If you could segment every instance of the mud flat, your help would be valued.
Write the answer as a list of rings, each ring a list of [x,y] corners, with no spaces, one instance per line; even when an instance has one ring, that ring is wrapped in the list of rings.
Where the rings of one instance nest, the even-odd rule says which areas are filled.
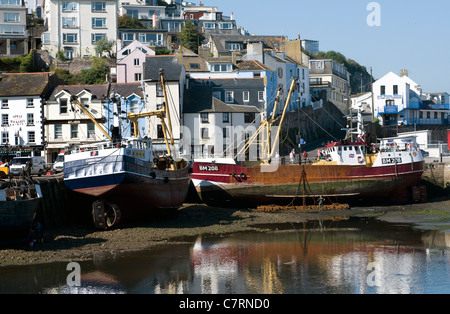
[[[96,254],[111,255],[123,252],[148,250],[157,246],[183,242],[196,236],[208,234],[226,234],[245,231],[264,232],[271,232],[269,227],[266,231],[261,225],[292,223],[299,223],[321,219],[347,219],[353,217],[366,218],[370,217],[394,223],[404,223],[411,224],[418,228],[431,230],[450,231],[450,198],[440,198],[429,202],[406,205],[356,207],[342,210],[314,211],[290,211],[268,212],[259,211],[255,209],[243,210],[210,207],[199,204],[187,204],[174,213],[156,218],[147,218],[109,231],[98,231],[89,223],[66,226],[44,231],[44,243],[31,246],[25,243],[0,247],[0,266],[36,264],[55,262],[83,261],[93,259]]]

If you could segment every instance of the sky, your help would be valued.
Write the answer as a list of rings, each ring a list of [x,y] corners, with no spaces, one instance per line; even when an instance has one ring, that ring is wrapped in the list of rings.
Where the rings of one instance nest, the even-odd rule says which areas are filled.
[[[450,0],[381,0],[377,1],[363,0],[280,0],[276,1],[262,0],[201,0],[205,6],[215,6],[227,17],[233,12],[236,22],[251,34],[260,35],[283,35],[295,40],[300,34],[301,39],[319,40],[320,51],[334,50],[341,53],[349,59],[353,59],[368,69],[372,68],[373,74],[376,80],[391,71],[399,75],[402,69],[408,69],[410,78],[420,85],[424,92],[450,92]],[[191,1],[199,5],[199,0]]]

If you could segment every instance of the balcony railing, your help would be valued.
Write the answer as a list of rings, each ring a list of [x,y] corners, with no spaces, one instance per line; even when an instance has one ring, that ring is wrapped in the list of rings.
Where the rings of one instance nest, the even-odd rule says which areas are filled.
[[[23,36],[27,37],[28,36],[28,32],[25,25],[0,25],[0,35],[15,36]]]

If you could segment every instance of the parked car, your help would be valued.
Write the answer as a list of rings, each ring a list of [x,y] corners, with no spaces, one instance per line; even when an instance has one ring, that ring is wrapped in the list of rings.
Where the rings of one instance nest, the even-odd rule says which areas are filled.
[[[37,156],[35,157],[14,157],[9,168],[9,173],[12,175],[21,175],[23,171],[26,171],[28,163],[30,166],[30,171],[31,175],[40,175],[45,173],[45,163],[43,157]]]

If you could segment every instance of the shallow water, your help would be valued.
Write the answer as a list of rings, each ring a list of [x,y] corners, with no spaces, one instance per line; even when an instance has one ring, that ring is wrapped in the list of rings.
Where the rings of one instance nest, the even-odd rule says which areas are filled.
[[[273,232],[238,233],[221,237],[201,237],[184,240],[186,244],[168,245],[137,253],[96,255],[94,261],[71,265],[60,263],[28,266],[0,267],[0,293],[100,293],[191,294],[195,293],[212,294],[263,294],[338,293],[355,294],[400,293],[418,294],[431,293],[450,294],[450,234],[436,231],[418,231],[406,225],[391,224],[371,219],[353,219],[336,221],[315,221],[305,224],[288,224],[272,226]],[[256,226],[265,231],[269,226]]]

